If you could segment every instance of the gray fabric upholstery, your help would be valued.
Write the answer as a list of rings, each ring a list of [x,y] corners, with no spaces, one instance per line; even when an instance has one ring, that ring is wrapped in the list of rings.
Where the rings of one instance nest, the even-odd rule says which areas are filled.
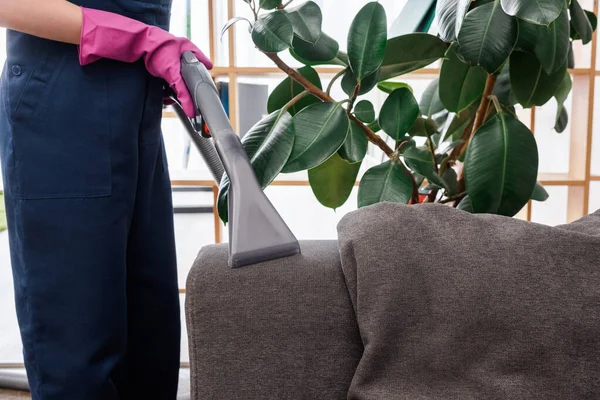
[[[223,245],[205,247],[200,253],[189,275],[187,283],[186,310],[190,348],[192,400],[248,400],[345,399],[349,385],[363,350],[353,310],[341,270],[337,242],[301,242],[302,255],[233,270],[227,267],[227,247]]]
[[[339,241],[343,268],[365,349],[350,388],[348,400],[428,399],[600,399],[600,214],[596,213],[570,225],[553,228],[502,217],[486,215],[475,216],[444,206],[429,205],[409,206],[382,204],[357,211],[345,217],[339,225]]]

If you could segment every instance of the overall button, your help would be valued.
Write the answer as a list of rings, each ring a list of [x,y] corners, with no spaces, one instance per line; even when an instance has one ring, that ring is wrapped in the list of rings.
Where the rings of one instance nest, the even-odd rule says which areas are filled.
[[[13,74],[16,76],[20,76],[22,73],[22,69],[20,65],[13,65],[11,69]]]

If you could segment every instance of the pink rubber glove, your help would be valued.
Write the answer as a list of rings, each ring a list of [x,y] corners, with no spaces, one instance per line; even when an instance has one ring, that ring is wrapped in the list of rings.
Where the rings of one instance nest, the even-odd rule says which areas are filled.
[[[89,64],[102,58],[111,59],[124,62],[134,62],[142,58],[149,73],[166,81],[175,92],[186,114],[191,118],[196,115],[196,110],[191,97],[180,73],[180,57],[186,51],[191,51],[209,70],[213,66],[210,60],[188,39],[177,37],[160,28],[148,25],[132,19],[113,13],[97,10],[82,7],[83,19],[79,57],[81,66]]]

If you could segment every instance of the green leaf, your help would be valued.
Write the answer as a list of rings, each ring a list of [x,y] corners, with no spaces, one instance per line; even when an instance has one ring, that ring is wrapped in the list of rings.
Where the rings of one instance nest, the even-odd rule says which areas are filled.
[[[407,133],[410,137],[415,136],[425,137],[429,136],[434,135],[437,130],[437,126],[435,122],[431,119],[427,119],[420,117],[418,117]]]
[[[407,203],[411,200],[413,191],[412,178],[398,161],[391,160],[368,170],[361,180],[358,195],[358,205],[360,208],[382,202]]]
[[[565,1],[563,0],[501,0],[501,4],[506,14],[518,17],[526,21],[540,25],[548,25],[558,17],[564,7]]]
[[[557,114],[554,128],[557,133],[562,133],[565,131],[569,121],[569,115],[567,110],[565,106],[560,106],[557,110]]]
[[[335,210],[346,203],[354,187],[360,168],[361,163],[349,163],[343,159],[336,153],[322,164],[308,171],[309,182],[313,192],[318,201],[324,206]]]
[[[342,146],[338,152],[341,158],[342,158],[350,163],[354,163],[361,162],[364,158],[367,152],[368,146],[368,141],[364,132],[355,122],[351,121],[350,124],[350,129],[347,137]]]
[[[414,33],[396,37],[388,40],[385,49],[385,54],[381,68],[380,81],[385,81],[390,79],[425,67],[443,57],[447,49],[446,43],[436,36],[424,33]]]
[[[585,13],[591,25],[592,31],[592,32],[596,30],[598,21],[597,17],[593,12],[586,10],[584,10]],[[571,23],[570,26],[570,35],[571,39],[576,40],[582,40],[582,38],[579,33],[575,27],[573,23]]]
[[[379,77],[380,70],[377,70],[372,74],[366,77],[362,80],[358,95],[360,96],[366,94],[372,90],[377,84]],[[342,79],[341,84],[343,91],[350,97],[353,95],[357,82],[351,70],[348,68]]]
[[[381,131],[381,126],[380,128],[379,122],[378,120],[374,121],[374,122],[367,125],[369,129],[370,129],[375,133]]]
[[[589,43],[592,39],[593,30],[592,24],[589,18],[587,13],[583,10],[581,6],[577,0],[571,0],[570,8],[571,22],[572,27],[577,38],[581,38],[583,44]]]
[[[443,188],[447,186],[440,176],[434,171],[434,163],[432,154],[429,150],[416,147],[410,147],[401,155],[403,156],[407,166],[413,171],[423,176],[431,183]]]
[[[293,49],[290,50],[290,53],[301,61],[306,60],[306,64],[321,63],[328,63],[334,61],[339,51],[339,44],[329,36],[323,32],[315,44],[307,42],[298,37],[294,37],[293,42]]]
[[[291,47],[294,36],[292,24],[285,14],[281,11],[276,11],[271,13],[261,15],[255,23],[252,30],[252,38],[255,45],[261,50],[265,52],[278,53]]]
[[[381,82],[377,84],[378,89],[384,92],[389,94],[393,92],[395,90],[401,88],[406,88],[410,90],[412,92],[413,90],[407,83],[390,81],[385,81],[387,82]]]
[[[446,185],[447,195],[451,196],[457,194],[458,194],[458,177],[456,172],[453,168],[449,168],[442,174],[442,179]]]
[[[515,97],[512,88],[510,77],[510,63],[508,60],[498,76],[494,89],[493,93],[498,99],[501,104],[512,106],[516,105],[518,102]]]
[[[442,142],[452,139],[453,140],[459,140],[465,130],[471,123],[475,117],[477,107],[473,106],[457,114],[452,115],[446,122],[446,124],[442,130]]]
[[[367,76],[378,70],[382,62],[387,39],[387,19],[385,10],[382,5],[377,2],[370,2],[362,8],[356,16],[350,27],[350,31],[348,37],[348,54],[351,68],[356,79],[359,83]]]
[[[286,9],[285,11],[293,26],[294,34],[304,41],[315,44],[320,37],[322,32],[321,32],[323,16],[320,7],[313,1],[308,1],[294,8]]]
[[[569,45],[569,50],[567,64],[567,68],[570,69],[574,69],[575,67],[575,58],[573,48],[573,42],[571,41]]]
[[[296,137],[292,152],[286,165],[283,169],[283,173],[291,173],[314,168],[325,161],[342,146],[347,136],[349,128],[349,120],[341,103],[318,103],[305,108],[293,117],[294,126]]]
[[[7,228],[7,222],[5,206],[4,194],[3,191],[0,191],[0,232],[5,231]]]
[[[438,156],[439,158],[438,163],[442,164],[442,162],[452,150],[464,144],[465,142],[466,141],[460,139],[450,143],[443,151],[442,150]]]
[[[228,29],[229,29],[236,23],[240,21],[244,21],[248,22],[250,29],[252,28],[252,24],[251,21],[246,18],[242,17],[236,17],[231,19],[230,19],[223,28],[220,35],[221,40]]]
[[[275,88],[269,97],[267,107],[267,111],[271,113],[282,108],[291,100],[305,90],[303,86],[298,83],[290,77],[287,77]],[[305,66],[296,71],[321,90],[322,88],[321,81],[317,72],[309,66]],[[318,98],[312,95],[310,95],[305,97],[296,103],[288,110],[292,116],[309,105],[320,102]]]
[[[476,8],[468,13],[464,21],[458,37],[459,48],[458,53],[462,59],[471,65],[480,65],[490,74],[494,73],[500,68],[510,55],[517,41],[518,35],[518,27],[516,19],[504,13],[499,3],[493,2]]]
[[[230,183],[228,176],[224,173],[221,182],[219,186],[219,192],[217,202],[217,208],[219,216],[224,224],[228,224],[228,198]]]
[[[287,161],[292,151],[294,143],[294,127],[292,121],[292,117],[286,112],[277,111],[260,120],[242,139],[242,145],[248,156],[252,165],[257,178],[260,184],[263,189],[269,185],[280,173]],[[229,180],[225,179],[221,182],[220,195],[222,198],[220,202],[219,213],[224,222],[227,222],[227,199],[229,187]]]
[[[538,182],[537,182],[534,189],[531,199],[532,200],[540,202],[545,202],[549,197],[549,195],[545,188]]]
[[[430,118],[434,115],[444,110],[445,108],[441,101],[439,91],[439,79],[434,79],[436,80],[431,81],[422,96],[419,104],[421,113],[426,116]]]
[[[557,102],[557,114],[555,124],[555,128],[556,132],[561,133],[565,130],[568,123],[569,117],[568,112],[564,105],[572,89],[572,80],[570,74],[566,72],[562,81],[554,96]]]
[[[514,49],[529,52],[535,52],[536,42],[542,30],[538,29],[542,27],[542,26],[535,24],[522,20],[518,20],[519,33],[517,43]],[[547,27],[543,26],[545,28],[547,29]]]
[[[266,10],[270,10],[274,9],[278,7],[280,3],[280,0],[260,0],[259,3],[259,7],[262,9]]]
[[[510,62],[510,77],[512,89],[517,100],[525,108],[529,108],[535,106],[541,106],[548,102],[554,95],[562,83],[566,69],[566,61],[561,68],[551,75],[545,73],[542,66],[533,54],[517,51],[511,55]]]
[[[472,67],[462,62],[456,55],[456,45],[452,45],[446,54],[446,58],[442,65],[439,82],[439,94],[441,101],[445,108],[452,112],[459,112],[467,108],[480,98],[483,94],[485,87],[487,76],[486,72],[479,66]]]
[[[243,137],[242,142],[243,146],[247,153],[261,187],[265,188],[276,178],[286,164],[294,146],[294,127],[292,118],[289,113],[276,111],[267,116],[259,122]]]
[[[436,14],[436,18],[440,36],[445,42],[453,42],[456,38],[461,27],[462,23],[471,3],[471,0],[438,0],[437,3]]]
[[[594,12],[586,10],[584,10],[592,26],[592,30],[595,31],[596,31],[598,22],[598,19],[595,13]]]
[[[368,123],[375,121],[376,117],[374,107],[370,101],[366,100],[362,100],[357,103],[354,109],[354,114],[361,122]]]
[[[419,106],[411,91],[406,88],[400,88],[391,93],[384,103],[381,110],[379,118],[379,123],[382,129],[391,137],[396,140],[400,140],[411,127],[419,115]]]
[[[473,210],[478,213],[492,213],[511,217],[517,214],[527,203],[530,199],[535,187],[538,171],[538,151],[536,142],[530,130],[512,115],[500,112],[480,128],[475,134],[468,148],[465,163],[465,178],[467,190]]]
[[[570,40],[569,39],[569,19],[566,7],[558,18],[547,27],[543,26],[537,26],[537,34],[535,46],[535,53],[547,74],[555,72],[564,66],[568,56]]]
[[[458,204],[457,209],[470,213],[474,213],[473,208],[472,208],[469,196],[465,196],[462,201]]]
[[[331,65],[334,65],[344,67],[344,68],[348,66],[347,62],[343,60],[341,51],[337,53],[339,54],[334,58],[330,60],[324,61],[312,61],[305,59],[301,57],[292,50],[294,49],[289,49],[291,56],[298,61],[303,64],[307,66]]]

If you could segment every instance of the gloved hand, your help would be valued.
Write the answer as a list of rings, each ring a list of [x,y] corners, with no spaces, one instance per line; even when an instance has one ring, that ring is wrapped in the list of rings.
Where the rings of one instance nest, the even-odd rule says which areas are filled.
[[[186,51],[191,51],[209,70],[213,66],[210,60],[189,40],[175,36],[158,27],[151,26],[117,14],[82,7],[83,19],[79,57],[81,66],[86,65],[103,58],[126,62],[134,62],[142,58],[149,73],[166,81],[176,93],[178,99],[187,115],[192,118],[197,114],[192,99],[180,73],[180,57]]]

